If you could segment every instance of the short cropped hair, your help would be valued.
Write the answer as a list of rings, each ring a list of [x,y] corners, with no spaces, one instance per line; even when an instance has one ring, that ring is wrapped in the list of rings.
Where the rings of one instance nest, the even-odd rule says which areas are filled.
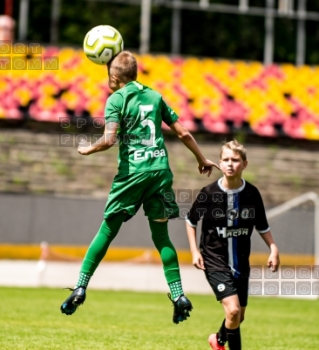
[[[246,161],[247,159],[247,153],[245,147],[241,144],[235,139],[234,140],[226,143],[222,146],[220,154],[220,160],[222,157],[222,155],[225,148],[227,148],[240,155],[243,161]]]
[[[138,70],[137,63],[136,59],[132,53],[128,51],[122,51],[114,57],[108,64],[108,68],[110,72],[110,69],[115,70],[118,77],[122,82],[127,83],[131,81],[133,81],[137,79],[137,72]]]

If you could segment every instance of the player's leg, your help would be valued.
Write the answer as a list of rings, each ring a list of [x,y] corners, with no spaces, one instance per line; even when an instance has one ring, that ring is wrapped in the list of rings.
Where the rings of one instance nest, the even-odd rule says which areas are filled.
[[[175,302],[183,293],[179,265],[177,253],[174,246],[169,237],[168,230],[168,221],[165,217],[165,219],[158,219],[153,221],[149,221],[149,223],[152,235],[152,239],[157,250],[158,250],[163,266],[165,277],[170,289],[171,293],[171,297]]]
[[[228,346],[230,350],[241,350],[241,338],[240,331],[241,313],[241,309],[239,301],[238,295],[234,295],[227,297],[222,300],[222,304],[225,312],[225,331],[227,338]]]
[[[152,239],[156,248],[160,255],[161,260],[163,264],[164,273],[171,292],[171,297],[175,302],[183,293],[181,281],[179,265],[177,253],[174,246],[169,237],[168,230],[168,219],[157,219],[159,220],[149,221],[149,224],[152,235]]]
[[[211,338],[211,342],[213,342],[215,343],[215,347],[212,348],[217,350],[220,345],[224,345],[227,341],[227,336],[225,324],[226,319],[224,319],[219,330],[216,335],[216,337],[215,338],[215,333]],[[246,307],[241,307],[240,318],[240,322],[241,324],[244,320],[245,315]],[[222,346],[221,349],[223,349]]]
[[[222,322],[221,326],[218,332],[214,333],[209,336],[208,341],[212,349],[217,350],[225,350],[225,344],[228,340],[228,333],[233,333],[232,329],[239,328],[240,318],[240,310],[241,312],[240,302],[237,293],[237,285],[235,280],[230,272],[225,272],[205,271],[206,278],[213,290],[216,297],[217,301],[221,302],[224,308],[225,312],[225,318]],[[233,341],[231,339],[229,346],[234,346],[232,345]],[[232,335],[229,336],[232,338]],[[233,349],[237,349],[236,347]]]
[[[104,212],[104,220],[101,225],[99,230],[89,247],[85,256],[81,267],[79,279],[75,287],[87,287],[89,281],[95,270],[105,255],[110,244],[117,234],[122,224],[127,218],[132,216],[131,214],[132,208],[131,201],[136,201],[132,194],[133,190],[131,184],[132,180],[132,176],[121,176],[117,175],[114,179],[111,190],[108,197]]]
[[[174,307],[173,322],[177,324],[189,317],[189,313],[192,309],[192,304],[184,294],[181,280],[180,271],[177,253],[175,248],[169,237],[168,230],[168,220],[164,218],[160,219],[150,220],[149,223],[152,235],[152,239],[156,248],[158,251],[162,260],[165,277],[171,293],[169,296],[173,303]]]
[[[143,184],[145,176],[143,172],[135,174],[116,175],[112,184],[111,190],[109,194],[104,213],[104,220],[97,234],[93,240],[86,254],[81,267],[79,279],[73,292],[67,300],[62,304],[61,311],[69,315],[75,312],[76,308],[85,301],[85,291],[90,279],[98,265],[105,255],[111,242],[117,234],[123,222],[134,216],[142,202],[144,188]]]
[[[167,281],[170,287],[172,300],[175,300],[184,293],[181,284],[180,270],[176,250],[169,237],[168,228],[168,219],[172,217],[179,217],[179,209],[175,199],[174,191],[172,189],[173,176],[171,170],[162,170],[160,171],[150,172],[147,179],[149,185],[146,189],[143,204],[145,214],[148,218],[153,242],[159,253],[163,263],[164,273]]]
[[[241,341],[240,330],[239,326],[241,318],[241,308],[239,304],[239,300],[237,295],[232,295],[221,300],[225,313],[225,317],[218,332],[209,336],[208,341],[212,349],[217,350],[225,350],[225,343],[228,342],[229,350],[241,350]]]
[[[224,319],[219,330],[216,334],[211,334],[208,340],[210,344],[213,349],[223,350],[225,349],[224,345],[227,341],[227,337],[225,323],[226,320]]]
[[[90,278],[93,274],[101,261],[104,257],[111,243],[118,233],[121,226],[126,216],[126,213],[119,213],[103,221],[98,232],[88,248],[81,267],[79,279],[76,285],[76,287],[82,286],[87,287]]]
[[[246,308],[248,300],[248,294],[249,278],[247,277],[234,278],[228,275],[225,279],[225,290],[228,290],[228,294],[229,294],[236,290],[237,295],[231,295],[222,299],[222,304],[224,308],[226,317],[220,330],[218,335],[224,334],[222,336],[227,338],[228,344],[230,350],[241,350],[241,342],[240,325],[244,320]]]
[[[192,309],[192,305],[183,292],[178,257],[174,246],[169,237],[168,228],[168,218],[179,217],[179,210],[172,187],[173,179],[173,173],[168,169],[158,171],[150,172],[145,183],[146,185],[144,193],[143,206],[145,214],[148,218],[154,244],[158,251],[162,260],[165,277],[171,293],[169,295],[174,307],[173,322],[177,324],[189,317],[189,313]]]
[[[95,237],[92,241],[87,251],[81,266],[79,278],[71,294],[61,306],[61,312],[70,315],[74,313],[79,305],[84,303],[86,296],[86,289],[92,275],[105,255],[110,244],[117,234],[126,216],[126,213],[119,213],[103,221]]]
[[[240,319],[240,323],[242,323],[244,321],[245,317],[245,315],[246,307],[241,307],[241,311],[240,315],[241,315]]]

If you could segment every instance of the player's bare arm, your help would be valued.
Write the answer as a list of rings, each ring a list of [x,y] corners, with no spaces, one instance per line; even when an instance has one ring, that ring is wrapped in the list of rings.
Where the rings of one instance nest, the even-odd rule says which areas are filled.
[[[116,135],[118,126],[118,124],[113,122],[112,122],[105,124],[105,129],[103,134],[95,143],[87,145],[81,145],[81,143],[78,147],[78,152],[82,155],[89,155],[97,152],[104,151],[110,148],[116,143],[117,139]]]
[[[270,255],[268,259],[267,266],[274,272],[276,272],[278,269],[280,264],[279,251],[274,241],[270,230],[265,233],[261,234],[261,236],[262,238],[270,249],[271,251]]]
[[[198,269],[205,270],[204,261],[202,256],[198,249],[196,239],[196,228],[189,225],[186,220],[186,229],[189,243],[192,256],[192,264]]]
[[[177,121],[170,125],[171,129],[184,144],[195,156],[197,160],[198,164],[198,169],[200,174],[207,174],[207,176],[210,176],[212,172],[214,167],[220,170],[219,166],[215,163],[205,158],[200,149],[196,141],[189,131]]]

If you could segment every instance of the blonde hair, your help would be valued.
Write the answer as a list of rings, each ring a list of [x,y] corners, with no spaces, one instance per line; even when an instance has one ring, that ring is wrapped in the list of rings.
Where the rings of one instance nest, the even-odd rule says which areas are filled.
[[[131,81],[133,81],[137,79],[137,72],[138,70],[137,63],[136,59],[132,53],[128,51],[122,51],[113,58],[108,64],[108,69],[110,73],[110,69],[115,70],[115,74],[119,76],[118,77],[123,83],[127,83]]]
[[[240,155],[243,161],[246,161],[247,159],[247,153],[245,147],[241,144],[235,139],[234,140],[226,143],[222,146],[220,154],[220,160],[222,157],[222,155],[225,148],[227,148]]]

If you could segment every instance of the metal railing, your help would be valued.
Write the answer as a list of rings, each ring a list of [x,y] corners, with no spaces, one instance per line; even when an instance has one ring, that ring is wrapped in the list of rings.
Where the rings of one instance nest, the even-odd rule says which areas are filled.
[[[282,214],[295,207],[308,201],[312,201],[314,204],[314,247],[315,265],[319,265],[319,197],[317,193],[313,192],[308,192],[303,194],[271,209],[267,211],[267,218],[270,219]]]

